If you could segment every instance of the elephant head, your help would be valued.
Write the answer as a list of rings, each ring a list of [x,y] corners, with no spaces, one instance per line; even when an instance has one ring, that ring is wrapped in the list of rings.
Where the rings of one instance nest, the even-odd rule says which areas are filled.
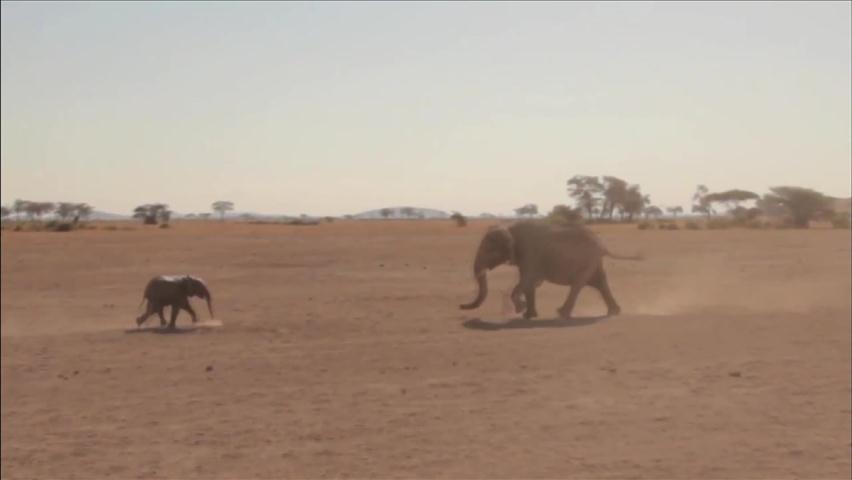
[[[516,260],[515,255],[515,241],[510,231],[503,227],[492,227],[484,236],[478,248],[473,267],[474,273],[478,286],[478,294],[471,303],[459,305],[461,309],[471,309],[478,308],[487,296],[488,290],[486,274],[487,270],[491,270],[504,263],[514,264]]]
[[[206,300],[211,317],[213,317],[212,304],[212,297],[209,290],[202,279],[186,275],[182,281],[182,286],[187,297],[195,296]]]

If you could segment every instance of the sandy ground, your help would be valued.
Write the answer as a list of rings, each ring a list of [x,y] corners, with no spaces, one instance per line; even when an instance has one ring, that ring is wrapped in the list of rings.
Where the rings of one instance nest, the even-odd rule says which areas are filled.
[[[605,307],[595,290],[583,291],[574,321],[553,320],[567,289],[546,284],[539,291],[541,319],[524,323],[505,310],[505,296],[517,276],[509,266],[491,272],[491,294],[480,310],[462,311],[456,306],[473,298],[472,255],[488,222],[458,228],[448,222],[358,222],[305,227],[210,223],[178,223],[169,231],[134,225],[134,230],[61,233],[2,232],[2,477],[51,479],[208,478],[469,478],[838,479],[850,477],[850,314],[850,231],[644,231],[620,226],[595,228],[613,251],[646,254],[645,262],[606,261],[612,288],[625,313],[601,320]],[[216,317],[223,325],[167,334],[132,328],[144,285],[152,275],[184,273],[199,275],[212,287]],[[202,301],[195,301],[202,320],[209,318]],[[182,313],[177,325],[188,328],[190,319]]]

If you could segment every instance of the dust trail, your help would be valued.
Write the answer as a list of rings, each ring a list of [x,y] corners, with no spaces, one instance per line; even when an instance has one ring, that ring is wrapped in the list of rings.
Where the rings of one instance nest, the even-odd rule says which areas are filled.
[[[643,287],[644,297],[631,302],[630,310],[638,314],[661,315],[671,315],[711,310],[744,313],[778,312],[805,313],[821,310],[827,307],[847,306],[851,303],[849,295],[849,282],[840,284],[810,272],[806,276],[795,260],[790,265],[753,262],[733,261],[728,254],[715,254],[693,259],[679,261],[669,266],[663,278],[650,279]]]
[[[224,325],[220,318],[219,320],[218,318],[216,319],[211,319],[204,321],[200,321],[195,324],[198,327],[209,327],[213,328],[218,327],[223,327]]]

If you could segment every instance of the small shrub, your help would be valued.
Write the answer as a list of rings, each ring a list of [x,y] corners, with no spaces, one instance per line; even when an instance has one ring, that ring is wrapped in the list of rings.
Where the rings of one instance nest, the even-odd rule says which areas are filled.
[[[582,219],[586,224],[593,225],[603,225],[620,223],[618,219],[600,218],[592,218],[588,219]]]
[[[679,227],[677,223],[672,222],[662,225],[661,228],[667,230],[679,230]]]
[[[164,224],[160,224],[158,228],[162,229],[166,229],[170,228],[170,224],[166,223],[162,223]]]
[[[565,205],[555,205],[546,218],[550,222],[559,225],[576,225],[583,224],[584,220],[581,213],[577,209],[573,209]]]
[[[642,221],[637,224],[637,228],[641,230],[652,230],[656,228],[656,227],[657,226],[650,222],[646,221]]]
[[[42,230],[57,232],[70,232],[76,228],[71,223],[58,221],[56,220],[51,220],[44,224],[43,228],[38,229]]]
[[[18,224],[12,229],[15,231],[22,231],[23,229],[22,225]]]
[[[288,222],[284,222],[288,225],[299,226],[310,226],[319,225],[320,222],[315,220],[301,219],[295,219]]]
[[[118,230],[118,227],[115,225],[108,225],[101,227],[103,230],[110,231],[114,231]]]
[[[838,212],[833,215],[831,222],[834,228],[843,229],[850,229],[850,217],[848,213],[842,212]]]
[[[702,227],[700,223],[694,220],[687,220],[684,225],[687,230],[700,230]]]
[[[335,218],[330,216],[327,216],[323,219],[328,223],[333,223],[335,220]]]
[[[459,227],[463,227],[467,225],[467,220],[463,215],[458,212],[454,212],[451,216],[450,218],[455,221],[457,226]]]

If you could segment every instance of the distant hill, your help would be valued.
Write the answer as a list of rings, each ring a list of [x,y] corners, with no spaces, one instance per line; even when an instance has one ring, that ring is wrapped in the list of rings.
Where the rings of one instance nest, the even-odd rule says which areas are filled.
[[[90,215],[89,218],[91,220],[105,221],[106,220],[127,220],[131,219],[131,215],[124,215],[94,210]]]
[[[450,217],[450,214],[444,211],[433,209],[413,207],[385,207],[391,210],[391,214],[386,218],[392,219],[422,218],[427,219],[446,219]],[[381,213],[383,209],[376,209],[353,215],[354,219],[381,219],[385,218]],[[402,213],[403,209],[408,209],[412,209],[413,216],[409,217]]]
[[[274,220],[283,218],[286,215],[280,215],[262,214],[251,212],[232,212],[225,212],[224,218],[227,220]],[[199,214],[208,214],[210,219],[218,220],[220,216],[218,212],[201,212],[199,213],[195,213],[183,214],[175,218],[189,218],[187,219],[200,218]]]

